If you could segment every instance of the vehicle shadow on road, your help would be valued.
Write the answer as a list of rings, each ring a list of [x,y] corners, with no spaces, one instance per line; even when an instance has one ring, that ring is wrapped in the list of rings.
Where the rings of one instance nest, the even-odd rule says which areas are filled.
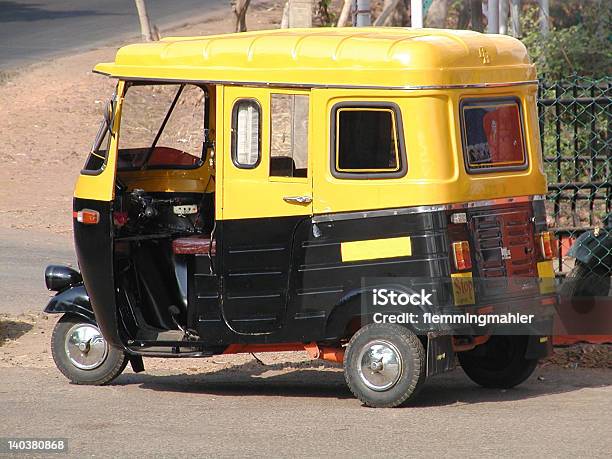
[[[28,332],[33,328],[33,324],[25,322],[11,320],[9,319],[4,319],[0,317],[0,348],[4,344],[9,341],[16,340]]]
[[[341,368],[320,361],[286,362],[263,365],[253,361],[242,364],[196,374],[179,374],[167,376],[140,374],[126,374],[119,378],[114,384],[137,384],[144,389],[205,394],[223,396],[275,396],[348,398],[353,397],[346,386]]]
[[[138,385],[143,389],[223,396],[276,396],[299,397],[321,397],[341,399],[353,398],[345,383],[341,368],[314,361],[308,362],[261,365],[252,362],[198,374],[155,375],[139,374],[124,375],[115,382],[119,385]],[[576,391],[584,389],[612,385],[612,373],[605,370],[572,370],[559,367],[552,368],[539,368],[529,380],[516,388],[505,390],[483,388],[470,381],[460,368],[448,373],[434,377],[427,381],[419,395],[409,406],[415,408],[420,408],[522,400]]]

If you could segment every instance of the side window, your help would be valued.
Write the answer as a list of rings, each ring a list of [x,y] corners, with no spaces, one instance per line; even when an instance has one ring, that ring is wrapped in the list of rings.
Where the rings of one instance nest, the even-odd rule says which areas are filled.
[[[237,167],[249,169],[257,167],[261,158],[261,109],[259,104],[254,99],[241,99],[234,104],[232,115],[232,138],[231,153],[233,162]]]
[[[351,104],[337,104],[332,111],[332,175],[341,178],[396,178],[405,175],[407,169],[400,110],[395,104],[364,103],[359,105]]]
[[[308,131],[309,95],[285,94],[271,94],[271,101],[270,176],[283,177],[307,177],[308,157]]]

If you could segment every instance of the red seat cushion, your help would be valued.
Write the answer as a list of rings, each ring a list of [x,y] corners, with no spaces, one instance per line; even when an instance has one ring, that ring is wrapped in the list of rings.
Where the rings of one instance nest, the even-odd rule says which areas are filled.
[[[189,237],[179,238],[172,241],[173,253],[182,255],[201,254],[208,254],[215,255],[216,251],[216,246],[215,241],[210,239],[210,235],[194,235]]]

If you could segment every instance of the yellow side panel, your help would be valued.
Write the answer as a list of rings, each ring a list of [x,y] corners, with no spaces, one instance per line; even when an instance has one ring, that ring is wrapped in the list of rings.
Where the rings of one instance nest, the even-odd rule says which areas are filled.
[[[451,275],[454,298],[454,302],[456,306],[474,304],[475,300],[473,281],[471,272],[467,272],[465,273],[455,273]]]
[[[411,241],[410,237],[397,237],[393,238],[389,238],[348,242],[341,243],[341,256],[343,262],[389,258],[412,255]]]
[[[227,86],[223,88],[223,136],[217,134],[217,139],[223,137],[223,142],[217,145],[217,171],[221,166],[223,181],[217,189],[222,193],[222,205],[221,216],[222,220],[290,216],[306,216],[312,214],[312,150],[310,146],[313,131],[309,123],[308,177],[270,177],[270,98],[272,94],[283,93],[309,95],[308,91],[272,89]],[[232,137],[232,111],[236,102],[244,98],[256,100],[261,108],[261,157],[256,167],[250,169],[237,167],[231,159]],[[285,198],[304,197],[311,200],[302,204],[289,202]],[[308,118],[313,119],[312,110]]]
[[[540,279],[540,293],[544,294],[555,293],[556,291],[555,280],[555,276],[554,269],[552,261],[545,261],[537,263],[538,275]]]
[[[312,121],[312,147],[314,166],[314,214],[455,203],[523,196],[544,195],[547,189],[542,163],[535,98],[536,86],[519,87],[434,91],[368,91],[323,89],[312,91],[313,116]],[[337,178],[332,175],[329,160],[333,146],[330,124],[333,108],[338,102],[391,102],[400,107],[407,155],[407,174],[402,178],[377,179]],[[488,173],[468,174],[464,165],[458,106],[462,98],[477,98],[516,97],[520,100],[524,115],[524,134],[529,164],[527,169],[518,171],[492,171]]]

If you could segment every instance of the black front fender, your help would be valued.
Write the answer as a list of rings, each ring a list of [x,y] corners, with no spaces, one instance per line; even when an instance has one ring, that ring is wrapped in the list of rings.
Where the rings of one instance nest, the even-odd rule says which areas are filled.
[[[45,308],[44,312],[52,314],[70,313],[84,318],[92,323],[96,323],[95,317],[93,311],[87,291],[82,283],[78,283],[56,294],[49,302]]]

